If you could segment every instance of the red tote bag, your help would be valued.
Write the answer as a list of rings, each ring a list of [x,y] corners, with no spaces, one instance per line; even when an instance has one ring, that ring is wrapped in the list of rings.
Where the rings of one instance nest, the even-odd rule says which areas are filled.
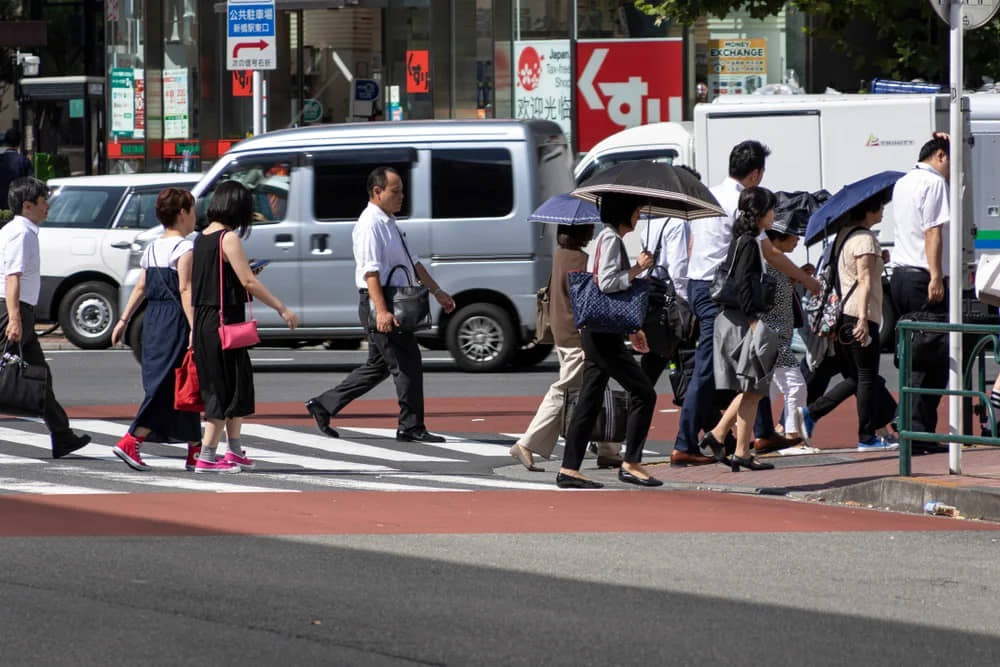
[[[193,349],[188,349],[183,359],[181,366],[175,369],[175,389],[174,408],[179,411],[202,412],[204,408],[200,392],[200,385],[193,357]]]

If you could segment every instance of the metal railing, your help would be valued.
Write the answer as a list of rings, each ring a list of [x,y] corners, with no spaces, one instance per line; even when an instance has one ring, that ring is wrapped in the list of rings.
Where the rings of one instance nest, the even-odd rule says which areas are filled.
[[[909,476],[911,472],[912,440],[995,446],[1000,447],[1000,439],[997,435],[996,423],[989,401],[989,394],[986,389],[986,375],[985,362],[987,345],[992,344],[994,361],[1000,364],[1000,326],[993,324],[969,324],[912,320],[901,320],[897,324],[899,367],[899,417],[897,425],[899,430],[899,468],[901,476]],[[969,352],[963,374],[963,390],[915,388],[910,386],[913,337],[917,332],[946,333],[957,332],[966,335],[982,335]],[[961,433],[930,433],[910,430],[912,415],[911,397],[917,395],[959,396],[965,398],[978,398],[989,424],[991,436],[978,436]],[[972,369],[978,360],[978,390],[972,389]]]

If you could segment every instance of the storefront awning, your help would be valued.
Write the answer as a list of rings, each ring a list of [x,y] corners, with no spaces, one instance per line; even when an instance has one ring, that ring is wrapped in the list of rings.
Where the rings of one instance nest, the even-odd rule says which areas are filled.
[[[19,82],[23,92],[24,97],[34,100],[63,100],[87,97],[103,99],[105,83],[103,77],[77,76],[63,76],[61,77],[39,77],[21,78]]]

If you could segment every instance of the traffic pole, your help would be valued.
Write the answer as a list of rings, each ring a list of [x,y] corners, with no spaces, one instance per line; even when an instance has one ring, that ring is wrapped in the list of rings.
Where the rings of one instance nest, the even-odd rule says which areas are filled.
[[[942,257],[942,262],[947,261],[949,268],[947,291],[949,307],[949,322],[962,323],[962,303],[964,268],[963,264],[962,229],[963,222],[962,191],[964,139],[961,112],[961,103],[963,87],[963,0],[952,0],[950,10],[950,149],[949,199],[950,214],[949,229],[949,258]],[[955,391],[962,389],[962,336],[958,331],[949,332],[949,389]],[[960,395],[949,395],[949,434],[962,434],[963,424],[963,405]],[[951,474],[961,474],[961,444],[953,441],[949,446],[949,470]]]
[[[253,102],[252,104],[253,126],[253,134],[258,135],[263,133],[262,120],[263,96],[262,85],[262,78],[260,70],[253,70],[252,79]]]

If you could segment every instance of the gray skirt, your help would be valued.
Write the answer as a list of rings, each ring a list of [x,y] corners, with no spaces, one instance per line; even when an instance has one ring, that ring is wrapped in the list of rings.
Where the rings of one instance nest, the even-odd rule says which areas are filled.
[[[763,377],[755,379],[747,376],[751,369],[740,366],[740,350],[745,338],[750,332],[750,318],[736,309],[722,308],[715,320],[713,344],[713,364],[716,389],[734,391],[738,393],[747,392],[768,396],[773,374],[773,368]]]

